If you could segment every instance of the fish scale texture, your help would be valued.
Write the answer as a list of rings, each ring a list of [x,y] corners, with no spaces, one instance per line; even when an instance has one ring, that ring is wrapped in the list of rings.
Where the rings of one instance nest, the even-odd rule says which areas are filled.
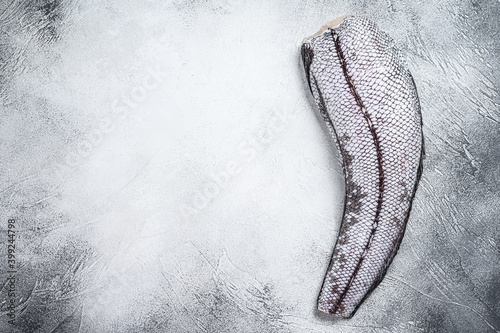
[[[380,281],[397,251],[403,235],[420,174],[423,149],[422,126],[419,102],[414,82],[405,62],[390,37],[380,30],[372,20],[362,16],[348,16],[338,27],[327,29],[324,33],[304,42],[302,49],[304,64],[312,93],[323,117],[336,140],[343,159],[346,186],[345,209],[338,237],[318,300],[318,310],[337,316],[350,317],[369,293]]]

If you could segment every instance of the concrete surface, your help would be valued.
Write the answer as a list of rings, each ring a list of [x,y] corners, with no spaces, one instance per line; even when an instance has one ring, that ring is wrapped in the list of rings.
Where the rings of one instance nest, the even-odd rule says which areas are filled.
[[[16,1],[0,3],[0,211],[2,279],[0,332],[489,332],[500,332],[500,236],[499,222],[500,51],[500,1],[272,1],[217,0],[213,1],[126,0],[122,1]],[[332,319],[315,311],[316,298],[335,242],[343,208],[343,176],[337,152],[309,95],[299,55],[300,41],[318,30],[325,22],[348,13],[364,13],[376,21],[404,50],[421,98],[426,149],[424,171],[403,243],[385,278],[351,320]],[[9,297],[8,220],[15,220],[15,297]],[[16,303],[15,325],[8,324],[10,299]]]

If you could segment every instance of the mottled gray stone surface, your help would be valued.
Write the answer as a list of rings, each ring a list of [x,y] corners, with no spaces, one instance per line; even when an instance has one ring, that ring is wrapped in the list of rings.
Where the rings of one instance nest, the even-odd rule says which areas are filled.
[[[454,332],[500,332],[500,233],[497,215],[499,204],[500,66],[500,1],[243,1],[237,0],[193,1],[16,1],[0,3],[0,239],[1,309],[0,332]],[[403,243],[385,278],[351,320],[332,319],[316,312],[315,301],[335,242],[343,207],[343,178],[337,152],[309,96],[299,56],[300,42],[329,20],[350,13],[364,13],[376,21],[404,50],[421,98],[426,148],[424,171]],[[16,220],[16,325],[8,324],[8,296],[7,220]]]

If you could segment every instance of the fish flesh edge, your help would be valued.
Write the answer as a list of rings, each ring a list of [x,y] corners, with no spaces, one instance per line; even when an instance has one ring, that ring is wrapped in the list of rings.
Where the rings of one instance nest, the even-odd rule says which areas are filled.
[[[351,317],[370,292],[379,284],[398,249],[403,236],[422,169],[423,147],[422,123],[419,101],[414,81],[404,59],[392,39],[366,16],[344,16],[323,27],[319,32],[303,42],[301,50],[305,70],[310,89],[321,114],[337,144],[343,161],[346,191],[343,218],[337,239],[318,299],[318,310],[338,317]]]

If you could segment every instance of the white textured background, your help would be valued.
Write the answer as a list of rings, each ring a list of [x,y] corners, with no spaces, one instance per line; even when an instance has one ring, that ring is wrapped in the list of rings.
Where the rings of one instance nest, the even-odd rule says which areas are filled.
[[[500,332],[500,231],[498,226],[500,141],[500,45],[500,1],[334,1],[171,1],[149,0],[99,1],[17,0],[0,4],[0,233],[2,280],[6,278],[7,219],[17,219],[17,325],[8,325],[6,313],[7,291],[2,281],[0,332],[458,332]],[[343,176],[337,152],[309,96],[298,51],[303,38],[317,31],[325,22],[348,13],[364,13],[376,21],[405,52],[421,98],[427,158],[402,247],[383,281],[351,320],[333,319],[315,312],[316,299],[335,241],[343,207]]]

